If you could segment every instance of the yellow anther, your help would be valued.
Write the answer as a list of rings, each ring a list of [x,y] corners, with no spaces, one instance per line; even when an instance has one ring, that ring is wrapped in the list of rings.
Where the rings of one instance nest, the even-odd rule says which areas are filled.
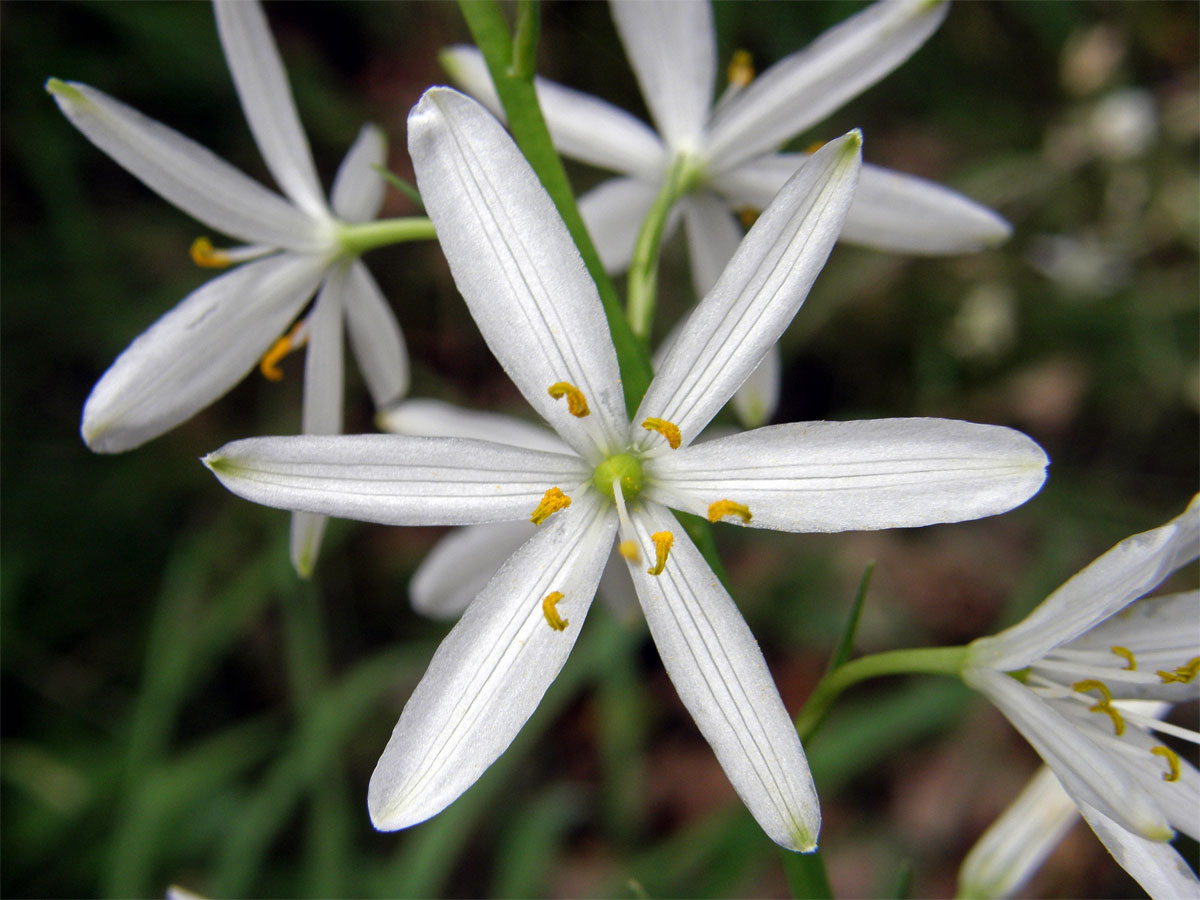
[[[669,553],[674,541],[673,534],[667,530],[650,535],[655,546],[656,561],[653,567],[647,570],[648,574],[658,576],[663,572]]]
[[[708,521],[714,523],[729,516],[738,516],[744,524],[749,524],[752,518],[752,514],[747,506],[727,499],[721,499],[709,505],[707,513]]]
[[[744,228],[748,229],[753,226],[761,214],[761,211],[750,207],[745,207],[737,210],[738,218]]]
[[[1200,671],[1200,657],[1195,657],[1186,664],[1178,667],[1171,671],[1158,670],[1157,673],[1164,684],[1176,682],[1183,683],[1189,683],[1195,679]]]
[[[1112,653],[1126,660],[1127,664],[1123,670],[1128,671],[1133,671],[1137,668],[1135,656],[1128,648],[1121,646],[1112,646],[1110,649]]]
[[[826,142],[821,140],[818,140],[811,143],[802,151],[807,154],[813,154],[822,147],[823,147]]]
[[[568,507],[572,502],[570,497],[566,495],[557,487],[553,487],[546,491],[542,499],[530,517],[530,521],[536,525],[540,525],[554,513]]]
[[[622,557],[632,563],[637,564],[640,560],[640,552],[637,543],[632,540],[624,540],[618,543],[618,551]]]
[[[678,449],[681,444],[681,433],[679,427],[672,423],[658,417],[649,417],[641,424],[644,429],[657,432],[665,438],[671,449]]]
[[[568,404],[568,409],[571,415],[581,418],[590,414],[584,394],[576,387],[566,382],[559,382],[550,386],[548,393],[553,399],[559,399],[566,396]]]
[[[1166,761],[1169,767],[1169,771],[1162,774],[1162,780],[1169,782],[1178,782],[1181,772],[1181,766],[1178,754],[1170,748],[1164,745],[1157,745],[1151,748],[1150,753],[1163,757]]]
[[[756,75],[751,54],[747,50],[739,49],[734,51],[727,72],[727,78],[729,83],[740,88],[747,86]]]
[[[1109,704],[1112,702],[1112,696],[1110,691],[1105,684],[1097,680],[1083,680],[1073,684],[1072,689],[1077,692],[1086,692],[1092,690],[1098,691],[1102,696],[1102,703]]]
[[[1080,692],[1095,690],[1101,694],[1101,700],[1089,708],[1089,712],[1101,712],[1108,715],[1113,724],[1116,736],[1122,736],[1126,727],[1121,713],[1111,705],[1112,697],[1110,690],[1102,682],[1095,680],[1085,680],[1072,684],[1073,690]]]
[[[303,329],[303,320],[301,320],[285,335],[279,338],[264,355],[260,362],[260,370],[263,376],[269,380],[278,382],[283,379],[283,371],[278,367],[278,363],[291,351],[300,347],[306,343],[306,338],[299,336]]]
[[[224,268],[230,266],[233,261],[229,254],[224,251],[216,249],[209,238],[202,236],[194,240],[190,248],[190,256],[196,266],[208,268]]]
[[[556,610],[556,604],[565,596],[560,592],[555,591],[546,596],[542,602],[542,608],[543,614],[550,628],[556,631],[562,631],[569,625],[569,621],[562,618]]]

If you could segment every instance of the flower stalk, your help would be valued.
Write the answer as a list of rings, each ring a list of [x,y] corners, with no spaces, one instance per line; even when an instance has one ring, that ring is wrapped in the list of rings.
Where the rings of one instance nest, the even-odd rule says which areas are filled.
[[[808,740],[815,732],[833,703],[842,692],[860,682],[871,678],[901,674],[938,674],[959,678],[968,649],[964,646],[920,648],[890,651],[867,656],[848,662],[826,675],[818,685],[795,720],[795,727],[802,740]]]
[[[404,217],[358,223],[342,223],[338,230],[338,243],[348,255],[357,256],[367,251],[392,244],[413,241],[437,239],[431,220],[425,217]]]

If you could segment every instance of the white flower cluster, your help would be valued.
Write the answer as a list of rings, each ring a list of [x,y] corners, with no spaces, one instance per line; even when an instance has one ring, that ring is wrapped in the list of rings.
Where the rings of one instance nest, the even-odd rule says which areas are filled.
[[[821,814],[805,754],[756,641],[727,591],[671,509],[734,525],[803,533],[882,529],[964,521],[1012,510],[1040,490],[1048,460],[1030,437],[1003,427],[932,418],[781,424],[700,440],[703,430],[734,396],[749,427],[770,420],[778,391],[777,342],[808,294],[838,238],[908,254],[960,254],[1003,243],[1011,229],[998,215],[937,184],[862,164],[857,129],[804,155],[778,148],[899,66],[940,26],[948,5],[930,0],[882,0],[753,78],[742,60],[723,96],[714,98],[718,52],[708,3],[614,0],[611,10],[655,128],[598,99],[538,78],[535,91],[559,152],[619,174],[580,199],[581,211],[609,271],[629,268],[638,231],[669,178],[684,178],[668,229],[684,224],[698,303],[654,361],[655,376],[630,416],[619,361],[599,294],[554,203],[498,118],[504,113],[479,50],[456,46],[443,54],[449,72],[476,100],[451,88],[431,87],[409,113],[407,140],[423,205],[458,288],[488,346],[547,428],[405,396],[408,358],[393,312],[358,256],[372,241],[365,230],[381,209],[386,141],[378,128],[364,127],[325,201],[279,56],[257,3],[216,0],[217,27],[245,115],[282,198],[184,137],[86,85],[50,80],[48,88],[67,117],[94,143],[171,203],[246,246],[220,251],[203,239],[192,248],[197,263],[235,267],[192,293],[132,343],[97,384],[85,406],[81,433],[94,451],[123,452],[166,432],[221,396],[257,364],[269,378],[281,354],[307,343],[302,436],[236,440],[203,458],[222,484],[243,498],[293,512],[292,560],[303,575],[312,570],[327,515],[397,525],[464,525],[428,558],[413,583],[413,601],[427,614],[457,619],[406,705],[369,784],[369,813],[378,829],[405,829],[454,802],[509,745],[566,662],[598,589],[618,608],[640,607],[670,679],[743,801],[772,840],[797,852],[816,848]],[[1196,501],[1174,522],[1120,544],[1049,598],[1026,622],[968,648],[962,679],[992,699],[1038,750],[1081,813],[1122,864],[1156,896],[1197,894],[1195,875],[1167,843],[1176,827],[1196,837],[1200,787],[1196,769],[1153,732],[1195,742],[1196,731],[1171,725],[1134,701],[1174,703],[1197,696],[1197,592],[1133,602],[1200,552]],[[963,870],[965,894],[1014,891],[1058,829],[1043,828],[1039,844],[999,824]],[[341,436],[343,323],[387,434]],[[744,235],[738,212],[761,211]]]

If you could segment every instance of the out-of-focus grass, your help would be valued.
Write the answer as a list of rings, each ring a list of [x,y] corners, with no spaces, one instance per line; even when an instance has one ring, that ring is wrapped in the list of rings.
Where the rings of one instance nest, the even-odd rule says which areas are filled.
[[[3,696],[0,823],[6,896],[157,895],[172,881],[214,896],[616,895],[665,897],[785,894],[788,885],[776,851],[741,807],[670,687],[645,634],[595,610],[566,669],[512,749],[459,801],[430,822],[395,836],[373,833],[365,815],[365,783],[398,712],[445,629],[409,612],[406,579],[440,531],[333,524],[314,582],[297,582],[286,562],[286,517],[224,494],[195,458],[235,437],[297,430],[299,359],[281,386],[253,378],[177,431],[125,456],[95,457],[77,439],[78,416],[90,385],[135,335],[205,278],[185,256],[200,228],[157,199],[73,131],[41,88],[48,75],[89,82],[198,139],[257,177],[265,177],[234,97],[206,4],[14,3],[0,5],[3,192],[2,334]],[[857,641],[860,651],[968,640],[1015,618],[1114,541],[1175,515],[1197,488],[1197,9],[1185,4],[958,4],[939,33],[893,76],[797,141],[799,146],[863,126],[867,160],[939,179],[997,207],[1015,226],[1008,246],[973,257],[913,261],[840,246],[784,341],[787,377],[779,420],[938,414],[1018,426],[1044,444],[1054,462],[1048,487],[1023,509],[996,519],[911,533],[813,536],[717,531],[737,598],[762,644],[789,708],[798,709],[826,664],[867,559],[879,561]],[[886,896],[911,860],[913,895],[949,895],[958,858],[1033,770],[1034,757],[996,715],[954,684],[918,679],[862,686],[843,701],[808,748],[826,817],[822,845],[835,894]],[[275,4],[268,10],[326,181],[364,118],[380,122],[392,136],[391,168],[407,177],[403,117],[426,85],[440,81],[436,49],[466,36],[452,4]],[[520,399],[485,352],[434,247],[395,247],[369,257],[410,338],[416,393],[520,412]],[[541,66],[556,78],[643,112],[603,5],[546,5]],[[848,14],[844,4],[718,4],[722,59],[744,46],[763,68]],[[1120,896],[1135,889],[1086,831],[1078,830],[1030,889],[1045,895]],[[1145,90],[1157,120],[1146,147],[1124,155],[1103,139],[1105,99],[1127,86]],[[663,331],[689,301],[678,243],[664,260]],[[371,411],[352,374],[348,423],[369,431]],[[572,168],[581,188],[600,176]],[[394,193],[389,212],[411,209]]]

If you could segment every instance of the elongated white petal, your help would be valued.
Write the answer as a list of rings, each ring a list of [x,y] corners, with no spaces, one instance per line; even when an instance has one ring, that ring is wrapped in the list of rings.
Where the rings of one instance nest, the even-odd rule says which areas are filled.
[[[1043,766],[1015,800],[981,837],[964,859],[958,875],[958,896],[964,898],[1003,898],[1013,896],[1020,891],[1079,818],[1077,807],[1048,767]]]
[[[1200,881],[1187,862],[1169,843],[1150,840],[1128,830],[1086,802],[1079,802],[1079,809],[1093,831],[1118,863],[1154,900],[1193,900],[1200,897]]]
[[[317,176],[307,138],[301,126],[283,64],[258,0],[215,0],[214,10],[221,43],[249,126],[265,162],[282,191],[302,209],[317,217],[327,215],[327,209]]]
[[[946,15],[948,4],[939,0],[882,0],[824,33],[806,48],[788,56],[763,73],[720,110],[710,126],[706,151],[714,172],[727,171],[740,163],[773,149],[831,113],[900,65],[936,30]]]
[[[773,417],[777,409],[780,389],[782,363],[777,345],[773,345],[756,368],[734,394],[732,401],[734,409],[739,421],[745,428],[754,428],[761,427]]]
[[[597,291],[554,205],[525,160],[498,122],[475,102],[451,89],[435,88],[427,91],[408,117],[408,137],[418,185],[457,284],[490,348],[530,403],[576,450],[596,462],[621,444],[627,427],[615,353]],[[563,382],[582,392],[590,414],[579,418],[569,413],[566,399],[553,399],[548,389]]]
[[[97,452],[119,452],[132,449],[183,422],[231,389],[255,364],[296,315],[315,290],[323,267],[318,259],[284,254],[244,265],[203,285],[151,326],[123,352],[94,387],[84,407],[81,432],[88,445]]]
[[[317,224],[307,215],[196,142],[95,89],[81,83],[52,80],[46,85],[63,113],[92,143],[166,200],[209,227],[248,243],[312,252],[324,246]]]
[[[415,611],[432,619],[451,620],[458,617],[482,590],[493,575],[508,558],[536,532],[535,526],[529,522],[501,522],[467,526],[453,530],[439,541],[425,557],[414,574],[409,586],[410,600]]]
[[[309,578],[313,572],[328,519],[325,515],[304,512],[293,512],[290,520],[289,541],[289,557],[295,571],[301,578]]]
[[[964,669],[963,679],[969,686],[984,693],[1010,721],[1052,769],[1063,787],[1077,803],[1088,803],[1128,828],[1148,838],[1165,841],[1172,837],[1171,827],[1162,812],[1131,775],[1106,752],[1087,738],[1084,731],[1040,699],[1033,692],[1006,674],[989,669]]]
[[[1019,669],[1042,657],[1051,649],[1080,635],[1156,587],[1174,570],[1200,556],[1200,499],[1198,495],[1182,514],[1161,527],[1125,539],[1090,564],[1055,591],[1021,622],[996,635],[972,642],[970,653],[971,664],[1009,671]]]
[[[283,509],[311,511],[357,520],[402,525],[442,525],[527,520],[550,487],[558,487],[570,496],[591,476],[577,458],[479,441],[387,435],[348,435],[257,438],[231,442],[202,460],[232,492],[256,502]]]
[[[696,191],[681,200],[688,245],[693,287],[697,297],[703,297],[709,293],[736,252],[743,237],[743,230],[733,217],[726,203],[712,193],[705,191]]]
[[[821,149],[780,192],[747,235],[715,287],[696,307],[650,386],[634,419],[635,430],[646,417],[659,417],[680,427],[684,443],[690,443],[755,368],[791,321],[829,254],[852,198],[860,162],[861,136],[853,132]]]
[[[384,199],[386,185],[382,176],[374,167],[385,165],[387,153],[387,138],[385,132],[377,126],[368,123],[360,129],[359,134],[341,164],[334,180],[330,201],[333,212],[341,219],[351,222],[366,222],[372,220],[378,215]]]
[[[650,534],[665,532],[673,533],[673,543],[661,575],[648,575],[645,561],[628,565],[643,611],[663,664],[681,698],[711,746],[736,791],[768,836],[787,850],[809,851],[815,848],[820,825],[819,804],[803,749],[754,637],[727,592],[669,511],[652,502],[641,502],[630,513],[636,540],[653,563],[655,546]]]
[[[570,508],[555,515],[501,567],[439,648],[405,708],[370,780],[368,805],[373,823],[381,830],[401,829],[425,820],[450,804],[504,751],[531,714],[562,667],[582,627],[615,533],[615,517],[600,505],[598,495],[591,491]],[[555,609],[567,627],[555,631],[543,613],[543,599],[555,592],[563,594]]]
[[[657,456],[646,465],[647,490],[657,501],[704,516],[712,503],[726,499],[749,507],[752,526],[795,532],[826,532],[920,526],[937,523],[963,521],[1003,512],[1025,502],[1043,484],[1047,462],[1044,451],[1028,437],[1011,429],[943,419],[886,419],[844,423],[822,422],[776,425],[707,442]]]
[[[610,10],[648,109],[667,145],[674,152],[690,150],[697,146],[712,104],[716,65],[716,44],[711,8],[707,0],[611,0]]]
[[[567,454],[571,453],[570,448],[549,429],[504,414],[468,409],[441,401],[428,399],[411,399],[387,408],[378,415],[377,423],[381,429],[394,433],[416,436],[473,438],[537,450]]]
[[[313,435],[337,434],[341,431],[344,370],[343,359],[342,317],[349,271],[344,263],[331,268],[307,319],[309,338],[306,352],[302,423],[302,433]]]
[[[535,83],[539,104],[555,147],[562,155],[600,168],[637,176],[644,180],[658,181],[666,167],[666,149],[656,133],[636,117],[600,99],[537,76]],[[503,110],[484,60],[477,47],[457,45],[442,51],[438,58],[456,85],[482,103],[498,118],[504,119]]]
[[[850,208],[839,240],[881,250],[913,254],[940,255],[974,252],[1003,243],[1011,235],[1011,226],[995,212],[957,192],[925,179],[864,163],[853,203]],[[745,163],[715,179],[715,186],[735,202],[754,208],[761,208],[770,202],[779,188],[809,157],[805,154],[772,154]]]
[[[1162,777],[1169,772],[1169,765],[1162,757],[1154,755],[1153,748],[1162,745],[1162,740],[1157,736],[1138,728],[1127,727],[1121,739],[1126,745],[1127,756],[1125,760],[1143,792],[1156,803],[1172,827],[1194,839],[1200,839],[1200,772],[1187,758],[1179,757],[1179,777],[1173,781],[1167,781]],[[1114,701],[1114,705],[1127,715],[1138,701]],[[1131,752],[1131,748],[1140,748],[1141,753]],[[1197,734],[1192,732],[1193,743],[1197,740]],[[1160,717],[1167,711],[1162,710],[1156,714]]]
[[[350,264],[345,301],[346,326],[355,359],[377,409],[394,402],[408,391],[409,383],[409,361],[405,341],[397,319],[367,267],[359,259]]]
[[[606,271],[612,273],[622,273],[629,268],[641,223],[649,212],[659,189],[657,184],[632,178],[618,177],[606,181],[579,198],[579,210]],[[670,221],[665,231],[672,231]]]

